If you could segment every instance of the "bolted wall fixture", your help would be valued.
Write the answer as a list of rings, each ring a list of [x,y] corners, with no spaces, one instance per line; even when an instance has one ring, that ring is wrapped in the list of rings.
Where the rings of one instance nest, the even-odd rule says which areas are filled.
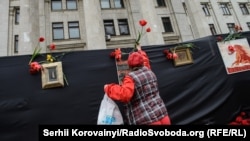
[[[111,40],[111,36],[109,35],[105,35],[105,37],[106,41],[110,41]]]

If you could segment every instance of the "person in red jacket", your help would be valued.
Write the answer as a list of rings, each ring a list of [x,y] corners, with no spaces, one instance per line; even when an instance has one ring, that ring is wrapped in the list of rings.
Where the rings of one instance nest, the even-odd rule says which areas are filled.
[[[134,52],[129,55],[128,60],[128,65],[131,70],[124,78],[121,84],[112,83],[104,85],[104,91],[111,99],[119,101],[125,103],[125,108],[124,106],[126,123],[130,125],[171,125],[170,117],[169,117],[167,109],[159,93],[157,78],[156,76],[150,68],[144,66],[144,61],[145,59],[141,53],[142,52]]]

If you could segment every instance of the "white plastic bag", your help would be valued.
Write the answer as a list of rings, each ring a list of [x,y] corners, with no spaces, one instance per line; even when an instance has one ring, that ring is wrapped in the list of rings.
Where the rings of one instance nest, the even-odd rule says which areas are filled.
[[[101,103],[98,116],[97,125],[120,125],[124,124],[122,115],[117,104],[110,98],[106,95],[108,94],[104,94],[104,96]]]

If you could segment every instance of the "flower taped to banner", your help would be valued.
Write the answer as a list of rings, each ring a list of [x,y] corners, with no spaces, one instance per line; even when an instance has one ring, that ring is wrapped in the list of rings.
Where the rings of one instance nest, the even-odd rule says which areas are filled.
[[[43,74],[41,75],[42,81],[42,87],[43,89],[50,88],[59,87],[63,87],[64,85],[64,80],[67,85],[68,85],[68,83],[67,79],[62,70],[62,64],[61,60],[65,53],[62,53],[58,55],[54,56],[52,53],[52,51],[56,49],[56,45],[53,43],[52,42],[49,46],[49,50],[50,52],[45,54],[45,59],[38,61],[35,60],[36,58],[40,56],[44,57],[44,54],[41,54],[42,47],[40,47],[40,43],[45,41],[45,38],[40,36],[38,44],[35,48],[32,55],[28,65],[29,65],[29,70],[30,74],[34,75],[40,72]]]

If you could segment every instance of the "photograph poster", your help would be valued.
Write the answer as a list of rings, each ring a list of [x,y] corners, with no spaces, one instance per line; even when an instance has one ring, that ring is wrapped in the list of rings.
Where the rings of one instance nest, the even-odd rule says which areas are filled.
[[[119,84],[121,84],[124,77],[124,76],[130,72],[129,67],[127,63],[127,57],[124,57],[119,61],[116,60],[116,64],[117,72],[118,80]]]
[[[250,70],[250,49],[249,44],[246,38],[242,38],[244,39],[229,40],[231,41],[221,42],[217,42],[219,50],[223,60],[227,74],[232,74],[241,72],[248,71]]]

